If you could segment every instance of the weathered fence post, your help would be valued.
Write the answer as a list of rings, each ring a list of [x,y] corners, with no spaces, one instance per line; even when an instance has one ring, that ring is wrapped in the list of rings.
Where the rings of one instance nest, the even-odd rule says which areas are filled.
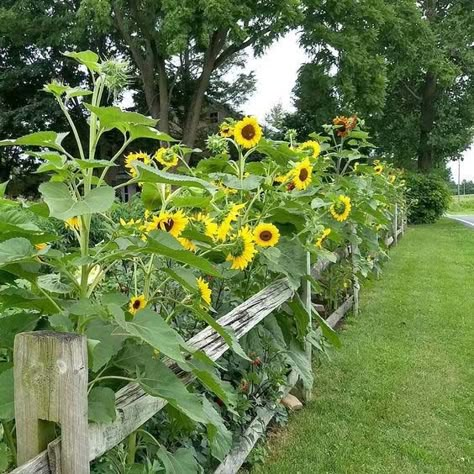
[[[396,203],[394,207],[393,226],[393,233],[394,245],[397,245],[398,241],[398,204]]]
[[[55,469],[55,473],[70,474],[89,474],[88,421],[87,385],[88,381],[87,350],[86,337],[78,334],[60,333],[44,331],[17,334],[15,338],[14,360],[15,415],[18,451],[18,465],[25,463],[47,448],[49,443],[55,438],[55,423],[59,424],[61,429],[61,454]]]
[[[308,313],[308,330],[311,331],[312,327],[312,304],[311,283],[309,279],[302,279],[302,295],[303,303]],[[312,365],[312,348],[311,343],[307,341],[305,344],[305,349],[308,360],[310,365]],[[310,252],[306,252],[306,275],[311,276],[311,267]],[[307,388],[303,390],[303,395],[304,401],[309,402],[312,398],[312,389],[307,389]]]

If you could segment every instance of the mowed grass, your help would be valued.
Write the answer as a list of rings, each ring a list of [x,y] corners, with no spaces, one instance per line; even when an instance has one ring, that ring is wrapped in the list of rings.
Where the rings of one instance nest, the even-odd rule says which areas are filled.
[[[469,215],[474,214],[474,194],[467,195],[461,195],[458,199],[458,196],[452,196],[452,200],[449,209],[448,213],[467,214]]]
[[[316,385],[313,401],[301,411],[291,415],[289,426],[272,437],[269,443],[269,455],[264,464],[254,468],[253,473],[266,474],[380,473],[407,474],[434,473],[439,474],[474,473],[474,230],[446,219],[434,225],[412,227],[393,251],[381,279],[365,285],[361,295],[361,313],[358,319],[350,318],[341,331],[343,347],[332,354],[332,359],[316,369]]]

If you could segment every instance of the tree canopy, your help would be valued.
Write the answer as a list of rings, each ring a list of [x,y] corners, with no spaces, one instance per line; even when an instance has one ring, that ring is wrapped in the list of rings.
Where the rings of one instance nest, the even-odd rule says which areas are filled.
[[[178,2],[174,0],[82,0],[81,5],[81,14],[90,18],[105,32],[116,31],[139,72],[148,111],[155,118],[159,118],[159,128],[168,133],[172,127],[187,145],[193,145],[196,140],[197,132],[206,95],[211,90],[211,82],[236,56],[247,48],[252,47],[257,54],[297,23],[300,18],[300,0],[244,0],[237,2],[230,0],[184,0]],[[178,107],[173,107],[173,98],[181,92],[187,100],[178,101]],[[241,76],[241,92],[249,85],[248,78]]]
[[[295,90],[297,113],[288,119],[288,124],[305,133],[338,113],[358,113],[365,117],[383,151],[391,155],[399,164],[428,171],[450,159],[457,159],[472,141],[474,121],[474,3],[468,0],[306,0],[305,20],[301,42],[311,57],[312,61],[301,68]]]

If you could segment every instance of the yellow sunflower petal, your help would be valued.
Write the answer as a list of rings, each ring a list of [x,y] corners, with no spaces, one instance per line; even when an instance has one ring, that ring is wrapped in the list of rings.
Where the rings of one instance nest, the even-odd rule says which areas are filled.
[[[211,305],[211,300],[212,290],[210,289],[208,284],[203,278],[199,277],[196,281],[198,286],[199,292],[202,299],[207,305]]]

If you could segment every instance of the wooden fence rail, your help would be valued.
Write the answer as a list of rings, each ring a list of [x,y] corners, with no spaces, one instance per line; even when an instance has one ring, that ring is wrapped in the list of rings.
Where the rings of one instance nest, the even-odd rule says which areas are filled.
[[[167,402],[144,392],[138,384],[130,383],[116,393],[116,403],[117,417],[112,423],[90,423],[86,429],[88,445],[86,457],[90,462],[99,457],[117,445],[147,421],[165,406]],[[241,304],[218,320],[220,325],[235,332],[237,338],[240,339],[270,314],[293,296],[294,291],[285,277],[271,284]],[[27,456],[35,456],[27,462],[24,456],[20,458],[24,463],[12,471],[11,474],[81,474],[89,472],[89,462],[81,464],[87,464],[83,470],[70,470],[68,462],[70,456],[78,456],[74,453],[70,454],[69,439],[66,435],[68,448],[60,438],[52,440],[45,438],[34,446],[29,448]],[[202,350],[213,360],[219,359],[229,348],[221,336],[209,327],[187,341],[189,345]],[[343,311],[333,313],[328,321],[332,327],[353,305],[353,296],[344,303]],[[325,260],[317,263],[311,270],[312,277],[318,279],[331,263]],[[184,373],[170,361],[169,366],[185,383],[190,383],[193,379],[188,373]],[[23,384],[24,376],[16,370],[15,383],[15,396],[24,389]],[[397,235],[404,232],[404,222],[402,217],[402,228],[394,227],[393,235],[385,241],[388,246],[393,244]],[[57,362],[48,364],[48,369],[56,372],[60,371],[61,364]],[[352,252],[348,247],[337,254],[338,259],[345,258]],[[16,346],[23,337],[36,337],[35,333],[17,334]],[[61,427],[63,439],[68,428],[74,430],[74,425],[68,426],[63,422]],[[46,418],[35,415],[35,423]],[[63,383],[69,383],[69,378],[63,378]],[[19,443],[27,442],[18,436]],[[48,382],[43,388],[52,388]],[[17,424],[17,437],[20,433],[19,429]],[[58,338],[65,337],[59,333]],[[67,392],[66,386],[61,389]],[[51,421],[62,421],[57,418]],[[70,410],[75,409],[69,405]]]

